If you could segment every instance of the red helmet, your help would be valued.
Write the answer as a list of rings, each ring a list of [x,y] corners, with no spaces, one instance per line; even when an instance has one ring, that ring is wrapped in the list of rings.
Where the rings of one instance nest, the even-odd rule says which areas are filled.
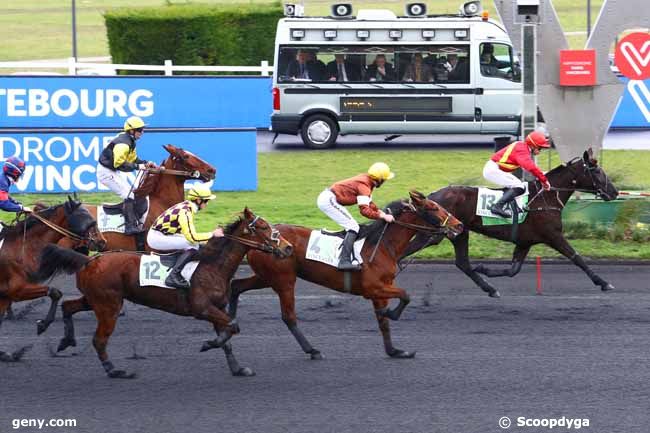
[[[527,135],[525,142],[531,147],[534,148],[549,148],[550,144],[546,136],[543,132],[539,131],[534,131]]]
[[[21,159],[17,157],[12,157],[7,158],[4,164],[3,171],[6,175],[12,177],[15,181],[22,175],[25,169],[25,162]]]

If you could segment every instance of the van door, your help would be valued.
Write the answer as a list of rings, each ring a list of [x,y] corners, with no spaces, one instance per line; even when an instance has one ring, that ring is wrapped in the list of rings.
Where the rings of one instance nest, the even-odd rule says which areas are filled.
[[[476,85],[478,89],[476,100],[477,115],[481,120],[481,132],[487,134],[502,134],[519,135],[519,125],[522,108],[522,96],[521,73],[518,60],[513,56],[512,47],[507,42],[485,41],[480,43],[478,50],[473,50],[477,57],[473,63],[476,80]]]

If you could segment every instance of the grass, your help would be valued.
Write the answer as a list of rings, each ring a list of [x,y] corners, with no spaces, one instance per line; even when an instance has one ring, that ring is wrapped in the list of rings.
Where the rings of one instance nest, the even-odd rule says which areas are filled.
[[[205,211],[197,217],[197,227],[202,230],[211,230],[214,226],[232,220],[234,214],[249,206],[256,212],[275,223],[283,222],[318,228],[337,229],[336,225],[318,210],[315,201],[320,191],[335,181],[365,171],[373,161],[388,162],[397,176],[376,191],[372,198],[380,205],[396,199],[408,197],[408,191],[414,188],[426,193],[450,184],[484,185],[481,172],[484,163],[491,153],[489,149],[460,151],[456,150],[349,151],[278,152],[258,155],[259,190],[254,192],[221,192]],[[650,173],[647,169],[650,163],[650,151],[618,151],[608,150],[603,153],[604,168],[622,190],[627,184],[650,190]],[[604,236],[596,238],[571,240],[579,251],[589,257],[613,257],[635,259],[650,259],[650,244],[646,242],[623,241],[617,236]],[[513,245],[472,235],[471,248],[472,257],[509,258]],[[453,258],[453,250],[450,242],[443,242],[439,247],[429,249],[421,254],[422,258]],[[62,196],[50,195],[15,196],[28,205],[41,199],[53,204],[63,201]],[[91,203],[115,200],[111,194],[84,194],[82,198]],[[558,256],[547,248],[535,247],[531,254],[552,257]],[[538,161],[544,170],[550,167],[547,157],[543,155]],[[559,165],[557,154],[551,153],[550,168]],[[589,229],[574,232],[578,237],[590,235]],[[360,222],[365,219],[354,209],[350,209]],[[6,222],[12,215],[6,214],[1,216]]]
[[[64,58],[72,55],[71,16],[71,0],[3,0],[0,4],[0,40],[12,42],[0,44],[0,61]],[[139,0],[135,2],[128,0],[76,0],[78,57],[109,56],[102,12],[110,8],[140,6],[160,6],[169,3],[187,3],[187,1],[169,0]],[[569,0],[554,0],[554,4],[564,31],[586,31],[586,3]],[[378,1],[366,0],[352,0],[355,9],[364,8],[388,8],[402,15],[405,1],[391,0]],[[427,2],[430,13],[456,13],[462,0],[437,0],[433,2]],[[329,6],[337,1],[311,0],[304,0],[307,15],[329,15]],[[583,48],[585,36],[570,36],[569,41],[572,48]],[[592,25],[595,21],[602,4],[602,0],[592,0]],[[484,5],[490,12],[492,17],[497,17],[492,1],[484,0]],[[270,3],[275,0],[237,0],[238,3]],[[224,3],[226,0],[197,0],[192,3]]]

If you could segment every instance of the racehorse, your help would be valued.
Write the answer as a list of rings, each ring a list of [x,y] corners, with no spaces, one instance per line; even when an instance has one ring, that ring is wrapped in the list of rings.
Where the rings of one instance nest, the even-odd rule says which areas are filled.
[[[44,251],[38,274],[39,278],[47,278],[60,272],[77,273],[77,286],[84,296],[78,299],[65,301],[62,306],[64,319],[65,335],[58,347],[59,352],[70,346],[76,346],[72,315],[80,311],[93,310],[98,321],[93,344],[104,369],[110,378],[132,378],[136,376],[115,368],[107,354],[107,343],[114,329],[124,299],[140,304],[181,316],[192,316],[197,319],[211,322],[218,335],[215,340],[205,342],[201,351],[222,347],[226,353],[228,364],[233,374],[246,376],[254,374],[251,369],[240,367],[234,357],[228,339],[239,331],[237,323],[225,312],[229,282],[247,251],[253,249],[283,257],[292,254],[292,246],[269,224],[246,208],[237,220],[224,229],[225,237],[213,237],[199,251],[198,259],[199,264],[191,279],[191,288],[189,292],[152,286],[141,286],[139,282],[141,254],[133,252],[112,252],[90,257],[52,245]]]
[[[139,187],[134,189],[134,196],[139,200],[149,197],[148,213],[144,225],[145,230],[149,229],[157,217],[170,207],[184,200],[184,184],[186,180],[197,179],[206,182],[215,179],[216,169],[190,152],[169,144],[162,147],[171,155],[160,165],[166,169],[158,172],[147,172]],[[108,244],[108,250],[124,250],[135,251],[139,249],[137,243],[137,236],[132,236],[117,232],[103,232]],[[93,217],[97,218],[97,206],[87,206]],[[69,247],[69,242],[65,241],[59,244],[65,247]],[[144,235],[141,240],[144,244]]]
[[[37,332],[40,336],[54,320],[57,306],[62,295],[61,291],[53,287],[40,284],[30,277],[29,272],[39,267],[36,259],[46,246],[57,242],[63,238],[68,238],[73,245],[100,251],[105,248],[106,242],[97,228],[96,222],[87,210],[83,208],[80,202],[69,197],[67,203],[47,208],[41,205],[36,205],[34,211],[22,221],[3,229],[0,233],[0,302],[0,325],[7,309],[14,302],[26,301],[48,296],[52,301],[45,319],[37,321]],[[26,351],[27,346],[11,354],[0,352],[0,361],[11,362],[18,361]]]
[[[563,236],[561,212],[574,191],[580,191],[594,193],[607,201],[613,200],[618,196],[618,192],[603,169],[598,164],[591,149],[585,151],[582,158],[576,158],[566,164],[556,167],[546,174],[552,186],[551,191],[544,191],[538,181],[528,183],[531,198],[527,206],[528,215],[522,224],[518,225],[516,237],[513,241],[512,225],[484,226],[480,216],[474,215],[477,204],[478,191],[477,187],[449,186],[432,193],[427,197],[442,204],[463,222],[465,230],[461,235],[452,240],[456,256],[456,266],[472,279],[483,290],[493,297],[500,297],[498,290],[478,274],[483,274],[489,277],[514,276],[520,271],[524,260],[533,245],[542,243],[551,247],[569,259],[586,273],[595,285],[600,286],[603,291],[613,290],[614,286],[593,272],[581,257]],[[515,246],[511,268],[496,270],[490,269],[481,264],[473,268],[470,264],[468,253],[468,243],[470,230],[492,238],[513,242]],[[435,245],[442,241],[442,237],[417,234],[403,255],[402,259],[430,245]]]
[[[463,231],[461,222],[439,205],[413,190],[410,194],[410,202],[396,201],[388,205],[387,212],[394,214],[395,222],[387,225],[381,220],[362,226],[360,237],[367,237],[362,252],[363,261],[362,270],[348,274],[349,288],[345,288],[346,273],[326,264],[306,259],[306,253],[312,229],[291,225],[276,225],[277,229],[294,247],[294,256],[281,260],[271,260],[266,256],[252,250],[247,255],[248,262],[255,275],[247,278],[234,280],[231,284],[230,315],[235,318],[240,295],[246,291],[271,287],[277,294],[280,300],[283,321],[299,343],[303,351],[315,359],[321,359],[321,352],[312,347],[298,327],[295,309],[295,285],[297,276],[328,288],[361,296],[372,301],[383,340],[386,353],[393,358],[412,358],[416,353],[403,351],[393,346],[388,319],[397,320],[410,300],[405,290],[394,285],[397,269],[397,261],[415,233],[421,231],[429,233],[442,233],[452,238]],[[389,301],[394,298],[399,299],[399,304],[392,310],[388,308]]]

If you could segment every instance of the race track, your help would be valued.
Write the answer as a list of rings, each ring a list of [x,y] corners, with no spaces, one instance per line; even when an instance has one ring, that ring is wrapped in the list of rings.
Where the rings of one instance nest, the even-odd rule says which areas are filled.
[[[528,263],[518,277],[495,279],[503,298],[490,299],[450,264],[420,264],[409,267],[397,280],[412,295],[412,301],[399,322],[391,323],[396,347],[418,351],[414,360],[392,360],[385,355],[369,301],[299,282],[297,307],[301,329],[326,359],[312,362],[301,350],[280,319],[279,304],[273,292],[266,290],[243,296],[239,312],[242,333],[231,340],[241,364],[253,368],[258,375],[249,379],[230,376],[222,351],[198,352],[203,341],[214,336],[208,323],[170,315],[129,304],[108,347],[113,363],[139,374],[135,380],[110,380],[103,372],[90,342],[95,323],[92,312],[75,315],[78,346],[60,357],[52,357],[49,350],[55,348],[63,331],[60,317],[43,336],[36,337],[34,321],[44,315],[47,303],[14,305],[19,320],[5,321],[0,331],[0,349],[9,350],[31,342],[34,346],[21,363],[0,364],[0,432],[40,430],[27,428],[12,429],[12,419],[76,418],[77,428],[42,428],[42,432],[161,432],[214,432],[459,433],[568,431],[564,428],[516,427],[517,417],[589,419],[589,426],[580,430],[594,433],[649,432],[648,387],[650,376],[650,265],[594,265],[595,270],[618,289],[604,294],[577,269],[565,264],[546,264],[543,268],[543,296],[535,295],[535,266]],[[507,415],[514,425],[502,431],[497,421]],[[64,291],[68,297],[77,293],[66,279]],[[243,266],[241,276],[250,272]]]

